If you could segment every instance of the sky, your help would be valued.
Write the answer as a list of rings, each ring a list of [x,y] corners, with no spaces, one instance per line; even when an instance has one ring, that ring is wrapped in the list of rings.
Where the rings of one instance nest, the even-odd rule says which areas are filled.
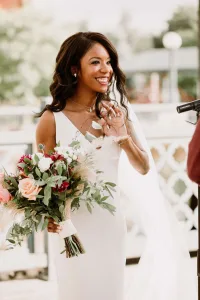
[[[32,0],[33,5],[38,8],[48,10],[56,19],[61,20],[79,21],[84,19],[88,20],[89,26],[91,31],[109,29],[114,29],[119,19],[122,12],[129,12],[132,19],[132,26],[143,33],[158,33],[164,29],[166,25],[166,22],[170,17],[175,9],[180,5],[191,5],[198,6],[198,0],[102,0],[98,1],[94,0]]]

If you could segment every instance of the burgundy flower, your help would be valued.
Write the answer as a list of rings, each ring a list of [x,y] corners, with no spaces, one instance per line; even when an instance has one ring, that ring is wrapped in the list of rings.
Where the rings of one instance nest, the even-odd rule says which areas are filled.
[[[27,159],[32,160],[32,158],[30,154],[26,155],[24,155],[19,159],[18,163],[25,163],[26,164],[24,160],[25,158],[29,158]],[[18,170],[23,171],[25,170],[21,167],[19,166],[18,166],[17,165]]]
[[[64,156],[57,153],[53,154],[49,157],[54,161],[54,162],[58,160],[62,160],[61,161],[65,160]]]
[[[25,158],[29,158],[27,159],[32,160],[32,158],[30,154],[26,155],[23,155],[18,162],[19,163],[25,163],[24,160]]]
[[[53,188],[53,191],[61,192],[65,192],[68,188],[70,184],[68,183],[70,182],[63,182],[60,186],[59,188],[57,184],[55,188]]]

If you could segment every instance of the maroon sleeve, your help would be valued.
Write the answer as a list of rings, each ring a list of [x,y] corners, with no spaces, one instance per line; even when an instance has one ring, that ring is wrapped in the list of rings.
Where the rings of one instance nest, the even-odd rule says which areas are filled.
[[[196,127],[194,134],[190,143],[189,142],[189,147],[187,163],[187,170],[189,178],[193,181],[200,185],[200,120],[199,120]]]

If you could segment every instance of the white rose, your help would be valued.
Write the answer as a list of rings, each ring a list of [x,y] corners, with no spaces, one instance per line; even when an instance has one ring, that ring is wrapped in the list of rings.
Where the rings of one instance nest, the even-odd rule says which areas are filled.
[[[51,158],[48,158],[44,157],[42,158],[41,158],[38,164],[38,166],[41,172],[44,172],[50,168],[50,166],[53,162]]]
[[[73,155],[72,159],[73,157],[73,160],[77,160],[77,155]]]

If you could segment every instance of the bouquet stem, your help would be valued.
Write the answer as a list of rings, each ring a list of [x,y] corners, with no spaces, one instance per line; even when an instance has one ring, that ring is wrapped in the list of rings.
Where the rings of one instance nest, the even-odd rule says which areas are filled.
[[[64,244],[65,248],[61,253],[61,254],[66,253],[66,257],[69,258],[77,256],[85,253],[85,250],[77,234],[77,230],[76,229],[71,221],[71,204],[72,200],[70,199],[69,199],[66,204],[65,211],[65,215],[66,219],[63,223],[63,228],[60,234],[61,236],[64,240]]]
[[[64,238],[65,246],[65,250],[62,251],[61,254],[65,252],[66,253],[66,257],[69,258],[80,255],[85,253],[85,250],[79,238],[76,234],[74,234],[68,237]]]

